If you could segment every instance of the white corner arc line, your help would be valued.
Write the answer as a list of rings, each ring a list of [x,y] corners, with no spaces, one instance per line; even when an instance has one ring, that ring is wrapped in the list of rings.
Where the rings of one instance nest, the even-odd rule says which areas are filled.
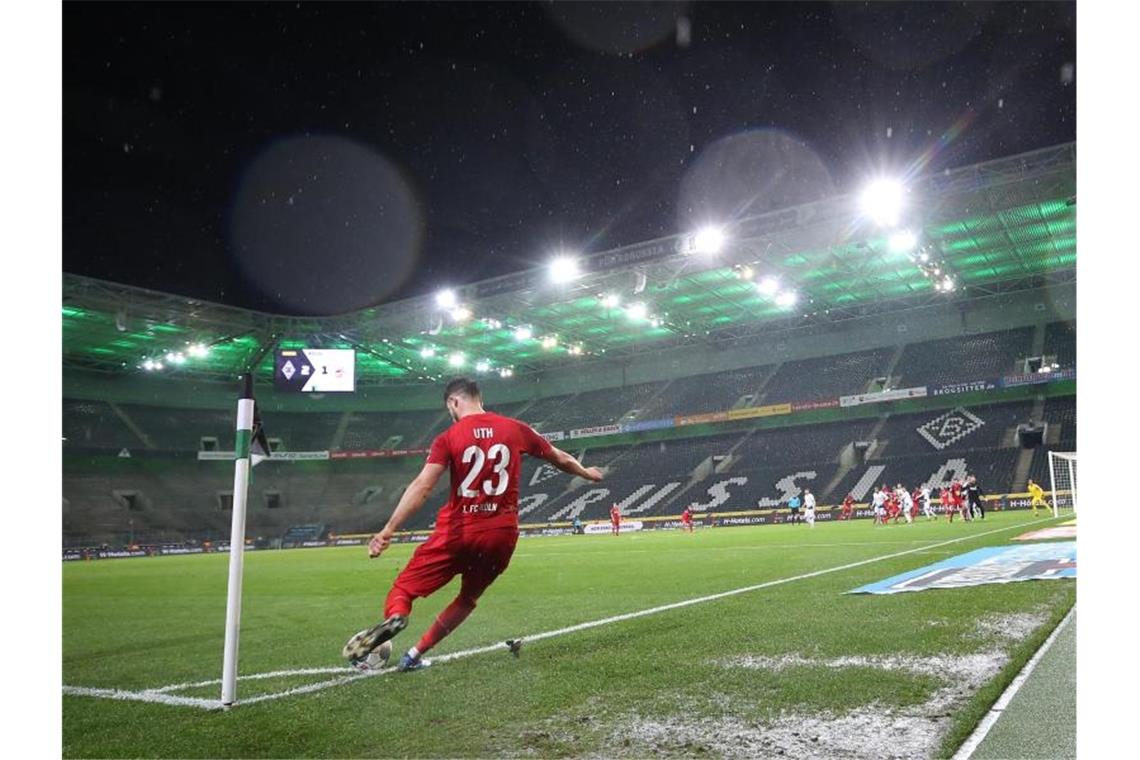
[[[632,612],[521,637],[524,641],[532,642],[717,600],[754,591],[821,576],[887,560],[1015,529],[1025,529],[1022,523],[982,532],[824,569]],[[221,683],[220,678],[204,681],[169,685],[140,691],[70,686],[63,686],[64,694],[158,703],[207,709],[221,709],[221,702],[204,698],[182,697],[169,693],[190,688],[201,688]],[[366,678],[390,674],[394,668],[371,672],[353,672],[345,666],[283,670],[238,676],[239,681],[318,674],[343,673],[342,677],[239,700],[235,705],[252,704],[312,692]],[[435,663],[442,663],[494,651],[502,651],[505,644],[498,643],[441,655],[431,659]]]
[[[1009,705],[1014,697],[1026,682],[1041,660],[1051,647],[1062,631],[1070,622],[1076,610],[1075,603],[1073,607],[1004,691],[970,736],[955,753],[952,760],[968,760],[977,749]]]

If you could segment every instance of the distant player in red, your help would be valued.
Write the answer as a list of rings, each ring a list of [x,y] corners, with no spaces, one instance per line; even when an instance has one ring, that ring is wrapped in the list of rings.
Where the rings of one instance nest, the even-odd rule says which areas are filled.
[[[949,490],[943,487],[939,489],[939,502],[943,511],[948,517],[948,522],[952,523],[954,514],[954,510],[951,496]]]
[[[692,520],[692,516],[690,508],[686,506],[681,515],[682,529],[692,533],[694,532],[694,528]]]
[[[612,535],[620,535],[621,512],[616,503],[612,505],[610,512],[611,524],[611,531]]]
[[[962,486],[962,482],[954,481],[951,486],[951,496],[954,510],[959,513],[964,521],[969,521],[970,517],[965,507],[965,503]]]
[[[420,544],[395,580],[385,602],[384,621],[350,638],[342,653],[358,668],[370,653],[406,627],[414,599],[431,595],[458,575],[463,576],[458,596],[444,609],[415,646],[406,651],[398,667],[402,671],[416,670],[430,664],[420,657],[461,624],[473,610],[479,597],[508,566],[518,538],[518,490],[521,455],[540,457],[562,471],[596,482],[603,478],[600,469],[583,467],[573,456],[554,447],[523,422],[484,411],[478,385],[464,377],[447,383],[443,400],[455,424],[434,439],[423,469],[406,489],[385,527],[370,540],[369,557],[378,558],[389,546],[395,532],[422,507],[444,471],[450,471],[449,501],[439,510],[434,531],[426,542]]]
[[[842,504],[842,511],[840,519],[850,520],[852,515],[854,501],[853,496],[849,493],[845,498]]]
[[[893,518],[896,523],[900,514],[900,506],[897,493],[893,491],[889,491],[887,498],[887,520]]]

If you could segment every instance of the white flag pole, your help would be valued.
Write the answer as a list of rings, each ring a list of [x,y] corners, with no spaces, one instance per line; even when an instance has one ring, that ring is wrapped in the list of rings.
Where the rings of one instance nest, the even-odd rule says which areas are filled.
[[[247,497],[250,469],[250,454],[254,414],[253,381],[251,372],[244,376],[243,390],[237,406],[234,483],[233,488],[230,551],[221,701],[224,708],[230,708],[235,702],[241,605]]]

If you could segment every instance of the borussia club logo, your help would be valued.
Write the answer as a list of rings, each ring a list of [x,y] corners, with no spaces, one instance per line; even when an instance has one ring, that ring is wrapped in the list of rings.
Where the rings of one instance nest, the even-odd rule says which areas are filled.
[[[919,426],[916,430],[931,446],[938,450],[942,450],[966,437],[985,424],[984,420],[962,407],[957,407]]]

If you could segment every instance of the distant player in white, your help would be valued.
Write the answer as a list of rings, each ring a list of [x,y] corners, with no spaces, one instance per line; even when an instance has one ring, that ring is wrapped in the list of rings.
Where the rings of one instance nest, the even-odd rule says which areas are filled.
[[[816,516],[816,500],[813,493],[809,489],[805,489],[804,496],[805,520],[810,527],[814,527]]]
[[[872,502],[874,516],[873,523],[877,524],[881,522],[885,524],[885,503],[887,494],[884,488],[874,491]]]
[[[931,494],[931,490],[929,486],[925,485],[921,487],[920,498],[923,514],[929,518],[927,519],[937,519],[937,515],[936,515],[932,505]]]
[[[910,524],[913,520],[912,512],[914,504],[912,497],[906,487],[900,485],[898,489],[898,496],[906,522]]]

